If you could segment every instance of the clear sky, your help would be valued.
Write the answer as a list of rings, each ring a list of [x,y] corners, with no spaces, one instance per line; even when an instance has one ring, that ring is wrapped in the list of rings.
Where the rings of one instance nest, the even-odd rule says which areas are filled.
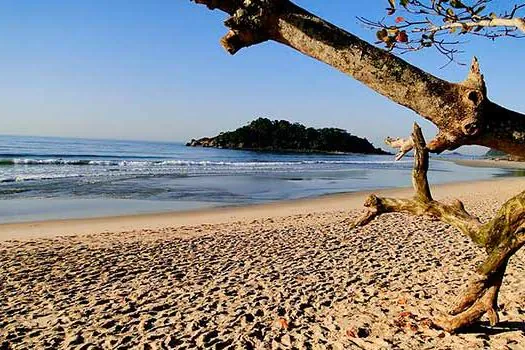
[[[332,126],[346,129],[355,134],[365,136],[380,147],[385,136],[408,136],[413,120],[421,121],[429,138],[435,129],[412,112],[393,103],[332,68],[272,42],[245,49],[233,56],[228,55],[219,45],[219,39],[226,31],[222,24],[225,15],[217,11],[212,12],[187,0],[118,0],[66,1],[2,0],[0,6],[0,76],[1,134],[182,141],[215,134],[222,130],[233,129],[258,116],[297,121],[316,127]],[[479,56],[491,99],[511,109],[525,111],[525,40],[504,39],[496,42],[475,40],[464,46],[463,61],[469,62],[473,55]],[[384,14],[386,0],[359,1],[337,0],[301,0],[295,2],[371,42],[375,35],[356,21],[356,15],[378,18]],[[404,57],[436,75],[452,81],[463,80],[469,67],[452,65],[440,70],[444,58],[431,51]],[[496,0],[495,4],[505,4],[505,0]]]

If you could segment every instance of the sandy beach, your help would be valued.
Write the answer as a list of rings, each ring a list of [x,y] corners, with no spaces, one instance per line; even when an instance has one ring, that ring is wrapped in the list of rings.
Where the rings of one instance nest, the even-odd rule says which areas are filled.
[[[445,311],[461,286],[484,254],[454,228],[428,219],[399,214],[386,214],[363,229],[349,229],[349,224],[362,212],[362,204],[367,192],[242,207],[210,209],[186,212],[93,219],[51,221],[0,225],[0,349],[98,349],[103,348],[136,349],[271,349],[286,348],[311,349],[523,349],[525,345],[525,254],[519,251],[512,259],[500,294],[501,324],[493,329],[485,323],[456,336],[430,328],[428,319]],[[433,188],[436,199],[462,199],[468,210],[487,221],[503,202],[525,188],[525,178],[504,178],[499,180],[441,185]],[[388,196],[411,196],[412,188],[375,191]]]
[[[525,162],[517,161],[502,160],[488,159],[456,159],[458,160],[453,160],[455,164],[471,167],[493,168],[510,169],[516,169],[518,170],[525,169]]]

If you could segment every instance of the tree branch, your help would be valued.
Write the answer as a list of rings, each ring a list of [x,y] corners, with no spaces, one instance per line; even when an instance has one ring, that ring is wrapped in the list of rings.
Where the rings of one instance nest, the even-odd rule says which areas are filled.
[[[515,5],[510,10],[497,14],[486,9],[492,0],[474,0],[470,1],[452,0],[432,0],[430,3],[418,0],[389,0],[390,6],[387,10],[387,16],[376,21],[361,17],[356,17],[360,22],[376,31],[377,39],[391,51],[396,50],[401,53],[421,50],[432,47],[449,59],[449,63],[456,60],[455,55],[462,52],[456,48],[464,42],[449,37],[461,35],[473,35],[488,38],[493,40],[502,37],[525,38],[525,18],[519,18],[516,13],[521,9],[525,8],[525,4]],[[394,12],[403,15],[393,17]],[[396,8],[396,2],[400,5]]]
[[[417,31],[436,32],[454,29],[464,29],[476,28],[486,27],[484,28],[493,27],[505,27],[516,28],[525,33],[525,19],[521,18],[514,18],[510,19],[502,18],[494,18],[492,19],[481,20],[476,22],[456,22],[450,23],[440,26],[433,26],[427,29],[422,29]]]
[[[472,278],[467,284],[463,292],[459,294],[450,316],[439,318],[434,321],[435,325],[450,332],[454,332],[461,328],[471,324],[487,313],[492,326],[498,322],[497,301],[499,291],[505,272],[509,258],[525,244],[525,191],[505,203],[492,220],[484,224],[465,210],[463,203],[458,200],[449,205],[433,200],[428,184],[427,176],[428,166],[428,153],[423,136],[419,127],[415,123],[412,135],[414,151],[414,167],[412,175],[415,196],[410,199],[403,199],[383,198],[372,195],[364,202],[367,209],[364,215],[355,222],[354,227],[365,225],[384,213],[397,212],[406,212],[419,216],[425,215],[433,217],[451,225],[470,237],[475,244],[486,249],[488,256],[484,262],[476,268]],[[403,147],[407,142],[399,142],[398,146]]]
[[[417,0],[388,0],[390,7],[386,9],[388,16],[376,21],[361,17],[356,17],[365,25],[377,30],[376,35],[379,41],[385,44],[389,50],[397,50],[402,53],[420,50],[432,47],[445,56],[451,61],[455,61],[455,54],[460,52],[456,47],[463,42],[447,38],[456,35],[473,35],[493,39],[502,37],[525,38],[525,19],[517,16],[518,11],[525,8],[525,3],[512,5],[510,0],[502,8],[508,7],[507,11],[493,5],[493,10],[500,10],[500,15],[490,11],[489,6],[492,0],[433,0],[429,1]],[[401,14],[394,18],[395,13]]]
[[[399,149],[399,151],[396,155],[395,160],[397,161],[403,158],[404,155],[413,149],[414,145],[413,140],[411,137],[406,139],[398,138],[394,139],[390,137],[387,137],[385,141],[386,144],[391,147]]]
[[[393,212],[407,212],[417,216],[429,216],[438,219],[455,227],[463,233],[471,238],[474,242],[480,246],[484,246],[486,238],[486,232],[480,233],[481,224],[479,219],[469,214],[465,209],[462,202],[458,200],[449,205],[433,200],[430,190],[427,178],[428,166],[428,151],[420,127],[416,124],[414,124],[412,136],[412,143],[414,147],[414,165],[412,173],[412,181],[415,192],[414,198],[408,199],[399,199],[380,197],[373,195],[369,196],[364,205],[367,209],[366,213],[354,223],[354,227],[363,226],[382,214]],[[399,144],[401,148],[407,142]]]
[[[448,149],[452,150],[462,145],[476,144],[496,148],[508,153],[518,155],[525,155],[525,116],[519,113],[510,111],[488,100],[484,81],[476,60],[467,80],[460,83],[451,83],[436,77],[416,67],[384,50],[378,48],[310,13],[287,0],[194,0],[211,8],[218,8],[231,15],[225,23],[231,30],[221,42],[230,53],[235,53],[240,49],[267,40],[273,40],[293,48],[305,54],[328,64],[360,81],[372,89],[395,102],[412,110],[434,123],[439,129],[439,135],[428,144],[429,151],[438,153]]]

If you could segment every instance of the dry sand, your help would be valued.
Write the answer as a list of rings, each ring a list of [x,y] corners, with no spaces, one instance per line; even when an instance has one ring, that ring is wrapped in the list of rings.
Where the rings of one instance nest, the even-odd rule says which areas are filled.
[[[435,349],[525,349],[525,255],[521,251],[511,260],[500,297],[502,323],[491,329],[485,323],[460,335],[451,335],[429,328],[426,319],[445,309],[476,264],[485,256],[456,230],[444,224],[402,214],[387,214],[362,229],[349,229],[348,224],[360,214],[363,194],[331,196],[319,199],[241,208],[228,208],[187,213],[11,225],[0,225],[0,303],[0,348],[26,349],[169,348],[251,349],[293,348],[302,349]],[[435,197],[449,199],[457,197],[465,201],[467,209],[487,220],[505,200],[525,188],[525,179],[514,178],[494,181],[439,186],[435,188]],[[389,195],[410,195],[406,190],[390,190]]]
[[[504,160],[488,159],[458,159],[453,161],[455,164],[471,167],[499,168],[506,169],[515,169],[519,170],[521,169],[525,169],[525,162]]]

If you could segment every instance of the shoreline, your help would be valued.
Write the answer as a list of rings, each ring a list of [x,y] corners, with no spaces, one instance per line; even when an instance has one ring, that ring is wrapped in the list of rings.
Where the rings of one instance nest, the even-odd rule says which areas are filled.
[[[403,197],[410,197],[414,190],[410,187],[403,187],[331,194],[307,198],[281,201],[260,204],[236,205],[197,209],[140,214],[85,218],[32,221],[0,224],[0,241],[24,239],[45,238],[61,236],[75,236],[91,234],[117,232],[126,232],[136,230],[158,230],[164,228],[178,228],[186,226],[192,226],[249,221],[268,218],[275,218],[316,213],[338,212],[353,210],[364,210],[363,204],[365,199],[369,194],[374,193],[382,196]],[[433,192],[436,199],[467,195],[480,192],[489,196],[495,183],[500,187],[513,187],[522,185],[525,189],[525,177],[506,177],[479,181],[466,181],[442,184],[431,186]]]
[[[524,169],[525,171],[525,162],[513,161],[506,160],[484,159],[457,159],[452,161],[458,165],[479,168],[479,167],[484,168],[492,168],[509,169],[513,169],[517,170]],[[447,159],[439,159],[441,160],[450,161]]]
[[[326,151],[311,149],[282,149],[260,148],[240,148],[212,146],[196,145],[191,145],[191,141],[198,141],[201,139],[193,139],[186,143],[184,147],[200,148],[221,149],[239,151],[245,151],[262,153],[279,154],[309,154],[332,155],[361,155],[365,156],[382,155],[395,155],[392,153],[387,151],[370,153],[353,152],[337,151]]]

